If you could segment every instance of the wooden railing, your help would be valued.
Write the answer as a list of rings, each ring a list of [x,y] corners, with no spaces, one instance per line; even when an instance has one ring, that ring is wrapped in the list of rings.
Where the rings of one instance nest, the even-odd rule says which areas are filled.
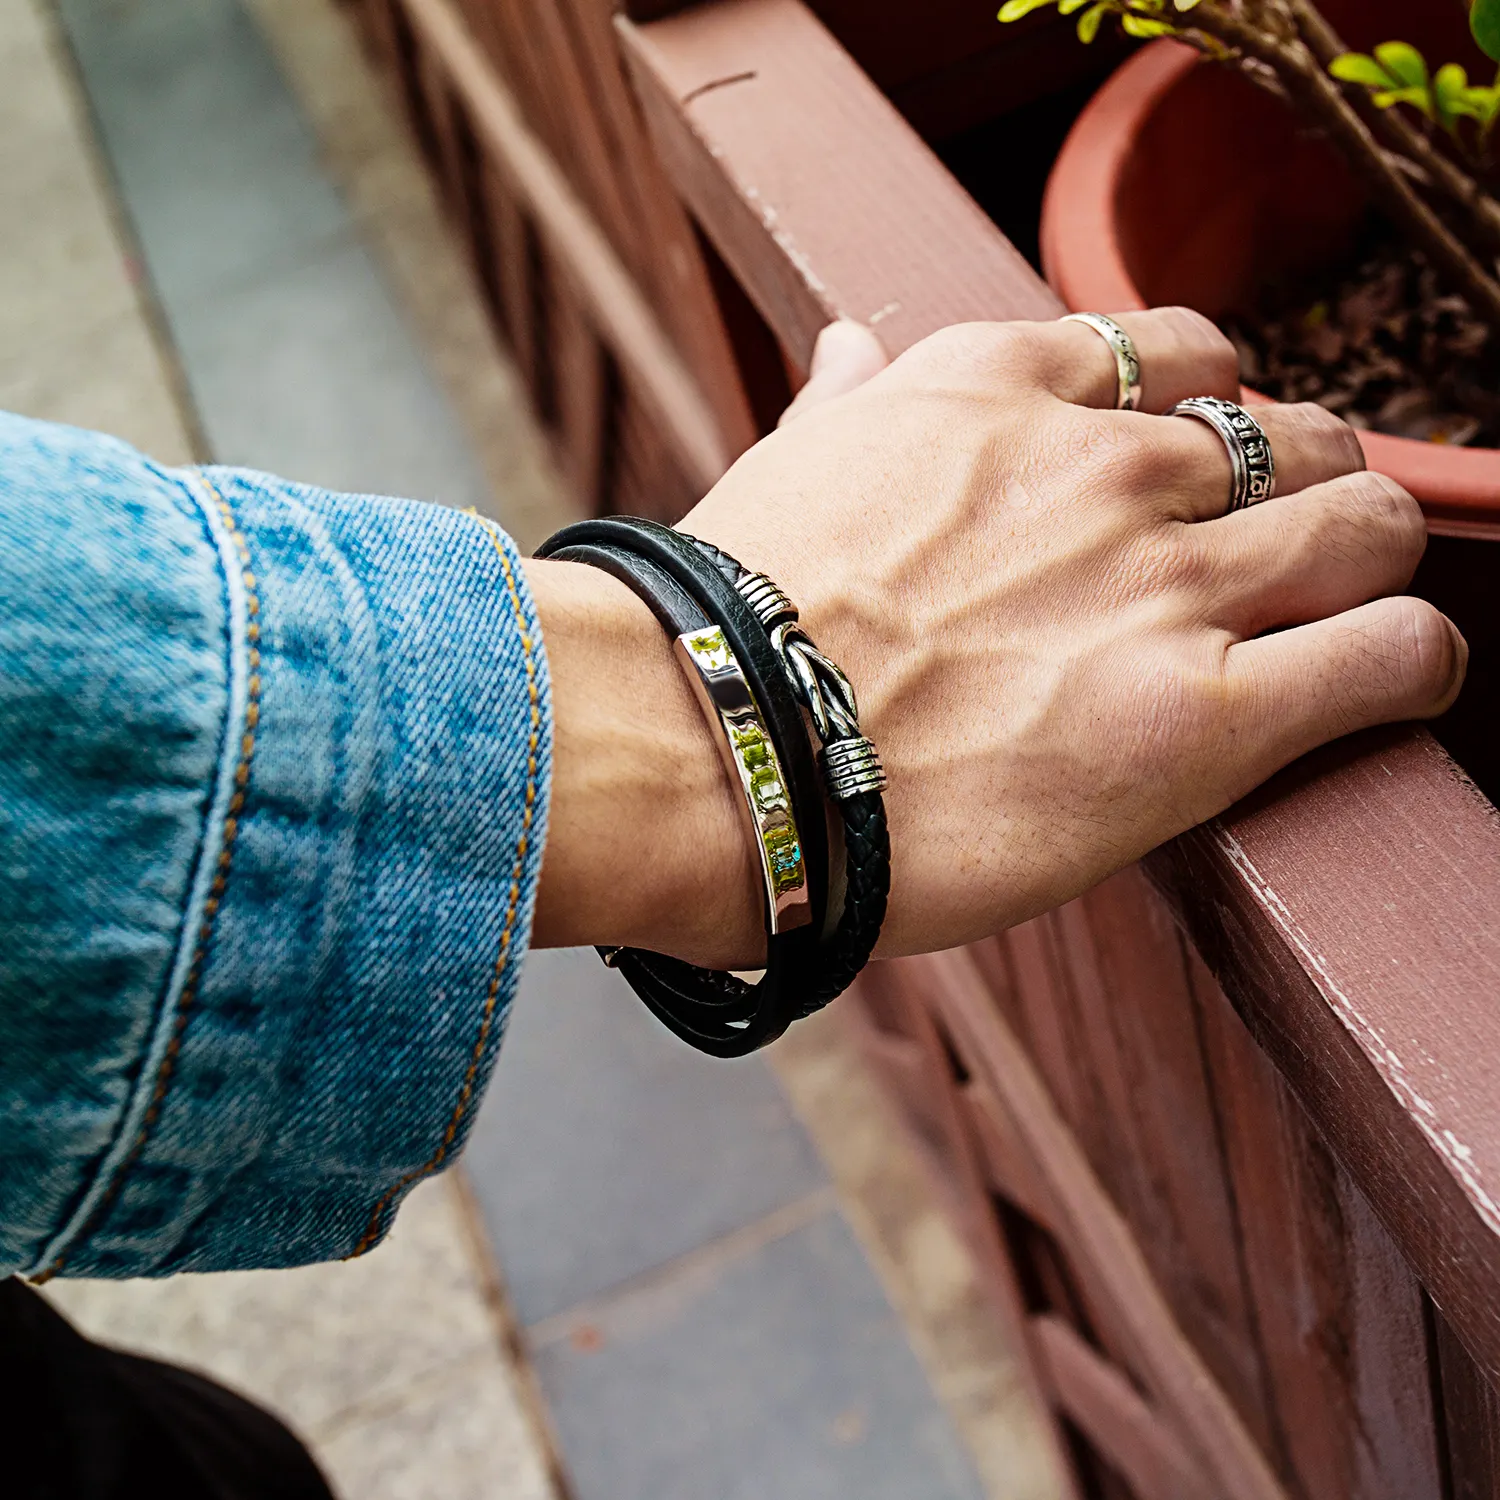
[[[1500,1495],[1500,817],[1425,730],[1405,726],[1343,741],[1294,766],[1250,800],[1056,912],[966,951],[876,966],[858,991],[871,1053],[892,1083],[1030,1360],[1036,1396],[1056,1414],[1056,1449],[1075,1495],[1414,1500]],[[654,492],[660,514],[686,504],[711,452],[730,457],[754,435],[769,334],[789,364],[805,368],[816,331],[834,315],[866,320],[894,353],[951,321],[1055,316],[1057,300],[822,23],[797,0],[642,5],[617,33],[654,150],[602,47],[604,0],[360,0],[384,34],[505,327],[538,299],[509,293],[525,241],[479,231],[508,212],[548,238],[590,344],[603,350],[672,458],[678,489]],[[615,264],[578,254],[539,183],[561,181]],[[938,72],[884,81],[923,109],[973,114],[933,83],[965,65],[951,48]],[[593,407],[593,498],[643,509],[641,486],[601,484],[609,428]],[[551,178],[516,165],[516,119],[554,169]],[[843,5],[867,46],[879,50],[872,8]],[[620,326],[618,276],[634,281],[640,317]],[[587,86],[562,83],[558,49],[591,68]],[[658,255],[690,258],[664,289]],[[970,71],[998,78],[1006,61],[985,52]]]

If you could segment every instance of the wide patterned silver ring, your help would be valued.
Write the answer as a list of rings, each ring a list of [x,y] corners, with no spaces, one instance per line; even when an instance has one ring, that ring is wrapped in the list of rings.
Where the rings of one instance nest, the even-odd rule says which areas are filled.
[[[1099,334],[1109,346],[1115,358],[1118,379],[1116,410],[1138,410],[1141,399],[1141,368],[1133,341],[1123,328],[1113,320],[1104,315],[1090,312],[1081,312],[1067,315],[1061,320],[1081,323]]]
[[[1229,512],[1234,512],[1270,498],[1274,489],[1275,465],[1271,445],[1262,427],[1243,406],[1217,397],[1203,396],[1184,399],[1169,410],[1166,415],[1196,418],[1212,427],[1224,442],[1230,458],[1232,477]]]

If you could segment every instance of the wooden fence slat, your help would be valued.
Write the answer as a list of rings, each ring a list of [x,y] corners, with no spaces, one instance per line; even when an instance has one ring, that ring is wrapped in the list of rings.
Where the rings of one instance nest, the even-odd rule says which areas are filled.
[[[627,81],[612,24],[613,7],[608,0],[563,0],[561,15],[572,36],[586,88],[603,133],[603,169],[619,178],[641,243],[640,262],[635,268],[660,319],[668,326],[681,353],[714,406],[725,443],[735,456],[752,445],[759,436],[744,386],[691,221],[661,168]]]
[[[1275,1430],[1275,1447],[1307,1496],[1336,1495],[1342,1500],[1440,1500],[1443,1492],[1429,1380],[1422,1290],[1348,1174],[1342,1172],[1287,1089],[1210,977],[1198,966],[1200,1013],[1232,1182]]]
[[[1227,816],[1190,833],[1149,858],[1147,868],[1182,917],[1204,958],[1469,1349],[1493,1380],[1500,1369],[1500,1005],[1500,814],[1470,786],[1428,734],[1395,727],[1337,743],[1300,761]]]
[[[892,989],[901,995],[907,1033],[931,1069],[923,1093],[933,1106],[932,1133],[920,1143],[930,1152],[935,1139],[939,1143],[938,1179],[950,1201],[957,1222],[976,1257],[981,1276],[1004,1329],[1018,1350],[1030,1349],[1030,1321],[1013,1262],[991,1209],[990,1191],[982,1155],[957,1096],[950,1049],[937,1030],[932,982],[938,978],[929,959],[897,959],[878,964],[861,976],[860,984]],[[1028,1359],[1021,1375],[1027,1393],[1035,1402],[1049,1441],[1051,1458],[1062,1492],[1058,1500],[1082,1500],[1072,1468],[1064,1459],[1065,1443],[1043,1399],[1037,1367]]]
[[[1132,1370],[1153,1395],[1164,1418],[1172,1421],[1198,1467],[1212,1477],[1225,1500],[1285,1500],[1285,1493],[1249,1431],[1179,1329],[1127,1223],[1105,1193],[1023,1049],[988,1002],[981,976],[966,955],[956,950],[919,961],[930,970],[939,1008],[951,1027],[974,1077],[984,1079],[1009,1112],[1014,1131],[1025,1143],[1054,1208],[1061,1235],[1080,1283],[1095,1290],[1091,1303],[1109,1316],[1114,1334],[1123,1343]]]
[[[440,59],[447,77],[463,101],[497,166],[507,175],[559,267],[572,279],[594,326],[625,370],[663,433],[668,434],[689,474],[702,491],[712,486],[734,457],[718,427],[714,412],[609,243],[524,120],[450,0],[400,0],[416,32]]]
[[[597,513],[603,506],[606,448],[613,432],[607,409],[606,355],[569,287],[557,287],[551,302],[552,359],[555,367],[558,396],[558,440],[564,471],[571,489],[589,514]]]
[[[848,316],[871,324],[893,353],[943,324],[992,315],[1001,306],[1013,317],[1053,317],[1059,309],[1056,299],[836,42],[797,0],[721,0],[645,26],[619,21],[625,50],[658,146],[680,193],[799,366],[806,370],[815,334],[834,316]],[[943,274],[933,274],[935,256],[945,263]]]
[[[1211,1500],[1212,1486],[1176,1437],[1117,1369],[1101,1357],[1065,1322],[1049,1314],[1031,1319],[1031,1340],[1054,1402],[1077,1425],[1097,1451],[1122,1474],[1139,1500]]]
[[[1433,1329],[1433,1354],[1439,1370],[1449,1473],[1446,1500],[1500,1500],[1500,1399],[1466,1352],[1439,1311],[1429,1305],[1428,1310]]]
[[[959,1095],[991,1187],[1054,1237],[1058,1236],[1058,1219],[1046,1184],[1039,1174],[1007,1111],[996,1099],[991,1089],[979,1081],[972,1080],[960,1088]]]
[[[1090,1118],[1073,1126],[1107,1192],[1130,1224],[1177,1321],[1264,1448],[1269,1435],[1236,1224],[1200,1036],[1195,993],[1184,961],[1181,934],[1137,867],[1122,872],[1055,913],[1059,952],[1074,1012],[1074,1071],[1094,1082]]]

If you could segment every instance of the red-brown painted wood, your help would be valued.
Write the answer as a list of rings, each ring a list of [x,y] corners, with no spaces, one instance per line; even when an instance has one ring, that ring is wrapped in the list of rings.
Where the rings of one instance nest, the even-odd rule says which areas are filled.
[[[1236,995],[1271,1013],[1298,990],[1319,1000],[1307,1024],[1352,1046],[1326,1046],[1291,1079],[1316,1117],[1340,1135],[1405,1250],[1442,1280],[1462,1337],[1500,1361],[1495,1305],[1497,1239],[1490,1187],[1500,1188],[1500,1109],[1490,1060],[1500,1053],[1500,903],[1500,827],[1490,806],[1463,786],[1449,759],[1420,731],[1398,729],[1370,742],[1344,742],[1297,768],[1269,794],[1182,842],[1180,855],[1215,880],[1216,911],[1181,891],[1179,904]],[[721,0],[644,27],[622,26],[624,42],[673,180],[795,358],[805,359],[815,328],[836,312],[865,318],[893,350],[956,318],[1048,315],[1057,303],[809,12],[793,0]],[[1361,1118],[1340,1123],[1329,1103],[1357,1080],[1402,1148],[1399,1157],[1360,1147]],[[1255,921],[1251,953],[1233,943],[1237,921]],[[1366,1062],[1345,1076],[1344,1063],[1361,1053]]]
[[[872,1056],[894,1083],[1015,1337],[1033,1351],[1036,1385],[1069,1420],[1057,1432],[1079,1495],[1445,1500],[1497,1493],[1500,1271],[1494,1189],[1500,1181],[1500,1107],[1490,1060],[1500,1057],[1500,832],[1494,814],[1425,733],[1399,728],[1322,751],[1225,817],[1158,852],[1141,871],[1126,872],[1069,906],[966,953],[877,967],[859,987]],[[747,382],[724,364],[731,341],[758,391],[769,337],[803,368],[818,328],[835,314],[864,318],[894,353],[951,320],[1054,315],[1057,303],[881,93],[882,87],[928,131],[942,128],[932,100],[969,119],[990,77],[999,106],[1052,84],[1007,76],[985,18],[943,0],[920,37],[900,7],[818,2],[878,76],[874,84],[798,0],[716,0],[619,34],[662,160],[714,249],[704,263],[617,87],[598,0],[570,0],[518,41],[534,0],[462,0],[472,46],[455,47],[451,0],[366,0],[418,96],[429,150],[473,244],[488,291],[532,361],[535,388],[553,387],[581,487],[666,515],[691,491],[680,433],[664,420],[660,378],[624,378],[642,354],[601,304],[595,250],[603,241],[661,345],[698,390],[723,463]],[[517,121],[554,154],[553,175],[583,208],[584,239],[559,234],[556,198],[514,165]],[[734,314],[696,344],[665,266],[688,241],[689,277]],[[510,116],[499,122],[492,83],[510,78]],[[1459,741],[1491,754],[1472,714]],[[496,61],[508,44],[525,65]]]
[[[1257,1048],[1220,989],[1199,964],[1195,976],[1204,1045],[1234,1203],[1251,1311],[1252,1346],[1262,1362],[1272,1433],[1266,1447],[1301,1494],[1367,1500],[1442,1500],[1438,1420],[1433,1409],[1423,1291],[1349,1173],[1341,1169],[1267,1057]]]
[[[1051,1314],[1032,1319],[1030,1339],[1053,1401],[1128,1482],[1133,1493],[1159,1500],[1202,1500],[1211,1484],[1169,1426],[1163,1422],[1116,1367],[1101,1357],[1068,1323]]]
[[[798,0],[729,0],[688,11],[643,28],[621,21],[621,36],[657,145],[678,189],[794,360],[804,369],[817,331],[834,316],[849,316],[871,324],[893,353],[944,324],[984,316],[1052,317],[1060,305],[868,78]],[[934,275],[939,260],[952,269]]]
[[[1302,761],[1228,816],[1192,833],[1152,857],[1148,867],[1187,924],[1199,948],[1342,1162],[1353,1175],[1457,1333],[1492,1380],[1500,1371],[1500,1223],[1495,1204],[1500,1178],[1500,820],[1428,735],[1394,728],[1340,743]]]
[[[1183,953],[1144,897],[1109,887],[976,953],[982,1008],[1011,1018],[1133,1236],[1136,1252],[1268,1457],[1298,1495],[1439,1496],[1443,1463],[1419,1281],[1434,1289],[1457,1342],[1492,1376],[1499,1370],[1500,1242],[1490,1188],[1500,1182],[1500,1003],[1500,834],[1495,815],[1424,732],[1403,728],[1335,746],[1294,768],[1262,795],[1152,857],[1152,877],[1283,1072],[1284,1082],[1253,1048],[1196,956]],[[806,9],[791,0],[721,0],[621,34],[658,145],[686,202],[795,361],[804,364],[816,328],[837,313],[871,320],[892,352],[956,318],[1050,316],[1054,301]],[[1077,1265],[1093,1218],[1059,1229],[1034,1155],[1019,1165],[984,1165],[1014,1150],[1014,1132],[986,1123],[970,1082],[956,1078],[971,1155],[994,1189],[1057,1234],[1011,1244],[1080,1319],[1097,1321],[1132,1369],[1141,1350],[1119,1343],[1118,1308]],[[910,973],[866,985],[886,1019],[951,1002],[953,985]],[[893,1042],[908,1091],[942,1088],[932,1066]],[[986,1222],[980,1198],[947,1163],[971,1229]],[[944,1150],[930,1097],[915,1108]],[[1490,1409],[1470,1398],[1469,1427]],[[1180,1436],[1185,1406],[1166,1403]]]

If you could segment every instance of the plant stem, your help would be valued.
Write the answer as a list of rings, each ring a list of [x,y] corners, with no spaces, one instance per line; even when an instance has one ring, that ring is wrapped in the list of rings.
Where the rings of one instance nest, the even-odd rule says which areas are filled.
[[[1436,190],[1471,214],[1485,252],[1500,255],[1500,203],[1484,189],[1482,183],[1451,160],[1395,109],[1379,110],[1362,90],[1351,99],[1354,107],[1373,134],[1383,137],[1388,147],[1417,164]],[[1350,50],[1310,0],[1290,0],[1304,40],[1325,70],[1334,58]]]
[[[1277,74],[1292,100],[1309,119],[1321,125],[1385,210],[1469,303],[1472,310],[1500,334],[1500,283],[1435,213],[1401,172],[1390,163],[1371,131],[1298,34],[1285,41],[1251,27],[1215,0],[1205,0],[1192,11],[1191,27],[1268,66]]]

